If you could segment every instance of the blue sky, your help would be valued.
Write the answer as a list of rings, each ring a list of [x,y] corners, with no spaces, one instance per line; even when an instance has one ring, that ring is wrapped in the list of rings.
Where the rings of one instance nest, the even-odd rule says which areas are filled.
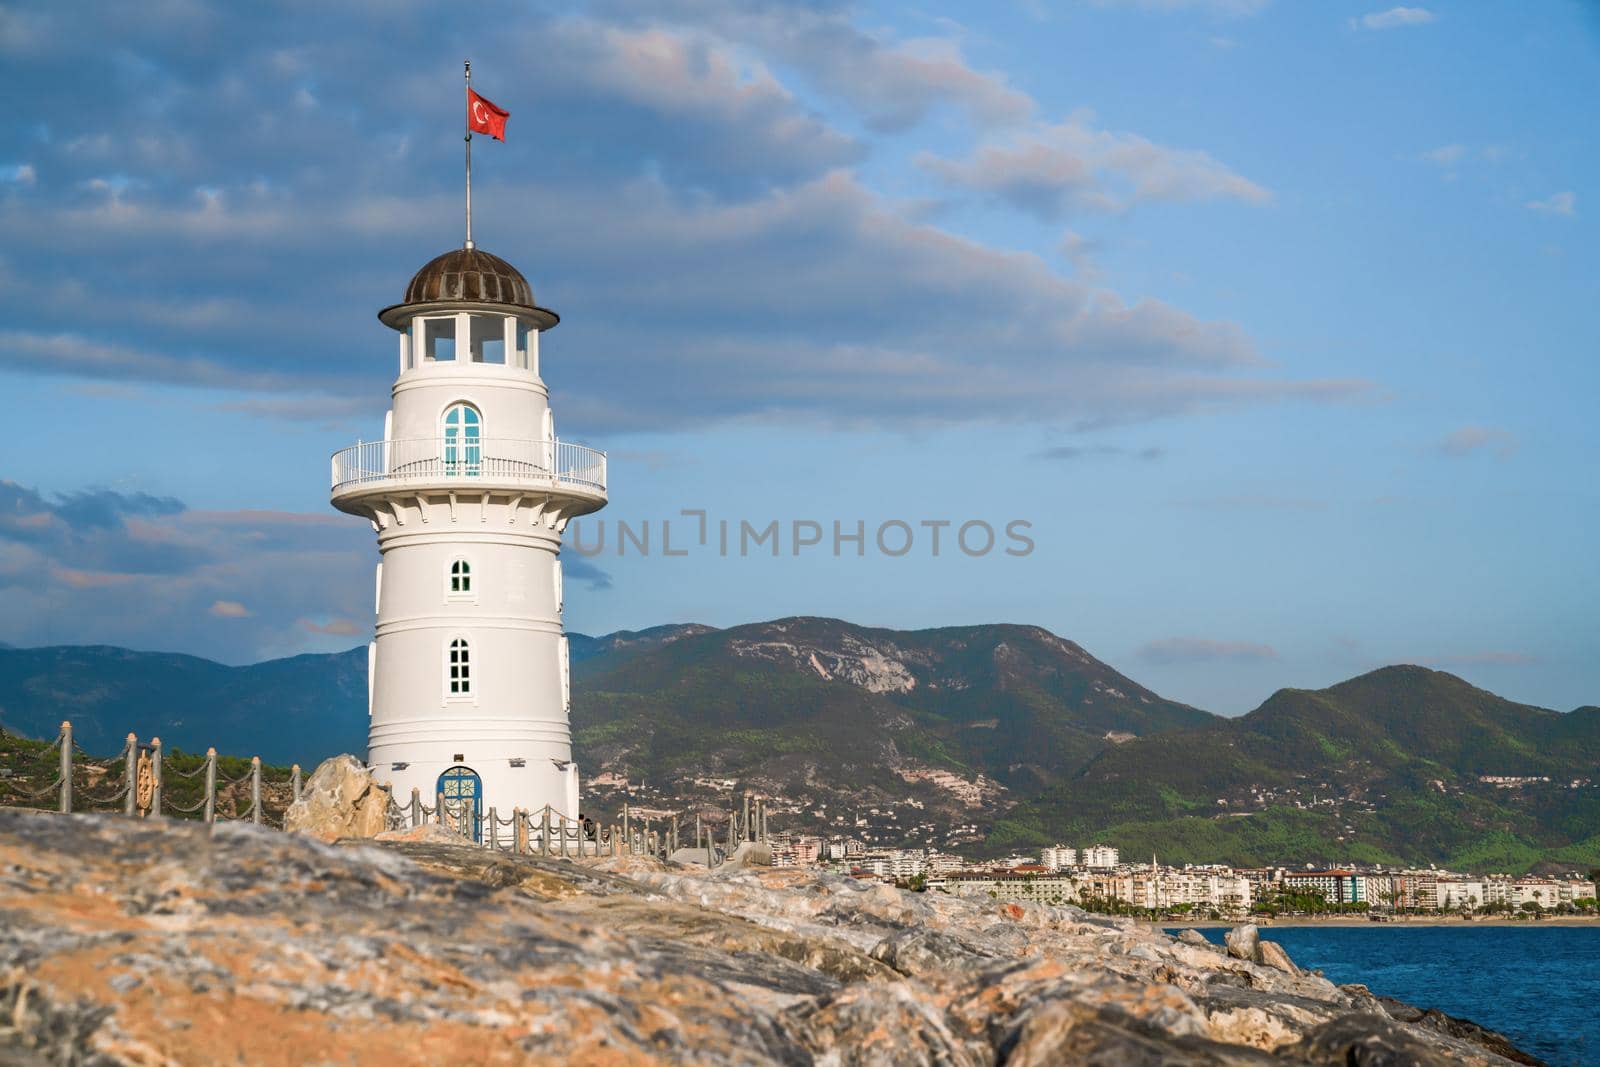
[[[370,630],[371,531],[326,506],[327,454],[380,433],[394,344],[373,313],[460,235],[460,59],[472,56],[477,88],[512,113],[505,145],[477,142],[477,241],[520,266],[563,322],[543,346],[560,432],[612,454],[606,551],[569,560],[568,626],[591,633],[683,620],[725,625],[803,612],[901,628],[1012,620],[1048,626],[1167,696],[1232,714],[1282,686],[1321,686],[1388,662],[1424,662],[1516,699],[1563,709],[1600,701],[1597,271],[1594,99],[1600,84],[1600,15],[1583,3],[1300,3],[1242,0],[922,5],[609,0],[587,6],[157,2],[76,12],[61,3],[0,6],[0,54],[9,105],[0,121],[0,370],[12,426],[0,468],[0,642],[104,642],[243,661],[358,644]],[[683,509],[784,531],[780,552],[660,554],[660,523],[690,531]],[[795,521],[867,529],[865,555],[791,545]],[[952,530],[981,520],[1001,534],[986,555],[951,550]],[[616,521],[654,528],[653,554],[617,553]],[[878,551],[873,532],[897,520],[915,535],[904,556]],[[1032,552],[1005,555],[1004,524],[1025,521]]]

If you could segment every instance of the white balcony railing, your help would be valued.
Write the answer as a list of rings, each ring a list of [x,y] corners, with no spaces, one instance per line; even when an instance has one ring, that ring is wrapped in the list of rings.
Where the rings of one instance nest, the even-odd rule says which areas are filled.
[[[361,443],[333,453],[331,467],[332,493],[336,495],[372,483],[470,483],[474,481],[515,486],[566,485],[604,493],[606,485],[606,453],[561,440],[518,440],[491,438],[456,437],[386,441]]]

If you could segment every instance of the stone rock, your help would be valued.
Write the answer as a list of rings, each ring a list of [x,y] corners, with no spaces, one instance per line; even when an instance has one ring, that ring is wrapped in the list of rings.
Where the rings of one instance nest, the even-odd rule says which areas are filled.
[[[771,847],[765,842],[747,841],[739,844],[734,851],[716,870],[729,872],[743,870],[755,867],[772,867],[774,862]]]
[[[1225,943],[1228,954],[1235,959],[1254,961],[1258,960],[1259,934],[1258,927],[1253,924],[1245,924],[1232,928],[1225,937]]]
[[[572,861],[590,869],[628,875],[644,873],[662,872],[668,869],[667,864],[654,856],[646,855],[637,855],[626,853],[616,856],[605,856],[576,858]]]
[[[1073,1064],[1263,1067],[1267,1064],[1507,1064],[1516,1050],[1505,1040],[1462,1021],[1397,1005],[1384,1014],[1370,995],[1179,940],[1152,928],[1091,918],[1076,908],[967,899],[793,868],[602,870],[589,861],[498,852],[456,841],[342,839],[337,846],[248,824],[0,814],[0,1064],[175,1065],[238,1062],[281,1067],[315,1061],[359,1065],[448,1062],[866,1067]]]
[[[1190,928],[1182,931],[1177,935],[1177,939],[1183,943],[1205,948],[1213,948],[1217,947],[1198,930]]]
[[[669,859],[670,863],[686,866],[697,866],[705,868],[709,868],[715,860],[712,850],[705,848],[697,848],[685,847],[678,849],[670,854]]]
[[[1314,1030],[1298,1043],[1277,1050],[1280,1057],[1321,1067],[1458,1067],[1485,1067],[1513,1062],[1479,1044],[1406,1026],[1382,1015],[1349,1014],[1339,1017]],[[1519,1062],[1540,1062],[1527,1057]]]
[[[841,1067],[924,1067],[933,1063],[942,1067],[986,1067],[992,1061],[986,1046],[957,1036],[936,999],[903,982],[856,985],[787,1011],[784,1019],[787,1029],[796,1034],[800,1044],[820,1062]]]
[[[372,835],[374,840],[379,841],[467,846],[472,846],[473,842],[468,841],[464,836],[446,826],[426,821],[418,826],[384,831]],[[346,835],[354,837],[359,835]]]
[[[1282,946],[1269,940],[1259,940],[1257,949],[1259,962],[1290,974],[1297,975],[1301,973]]]
[[[387,829],[388,792],[375,782],[362,762],[349,755],[339,755],[324,761],[304,784],[300,799],[289,806],[285,814],[285,828],[329,843],[342,837],[372,838]]]
[[[1488,1050],[1515,1063],[1540,1067],[1541,1061],[1521,1051],[1502,1035],[1471,1021],[1450,1016],[1435,1009],[1420,1009],[1392,998],[1376,998],[1383,1010],[1392,1018],[1465,1041]]]
[[[919,928],[908,928],[896,932],[873,947],[869,955],[902,975],[913,978],[949,972],[953,969],[991,962],[995,957],[987,952],[970,946],[962,940],[941,931]]]

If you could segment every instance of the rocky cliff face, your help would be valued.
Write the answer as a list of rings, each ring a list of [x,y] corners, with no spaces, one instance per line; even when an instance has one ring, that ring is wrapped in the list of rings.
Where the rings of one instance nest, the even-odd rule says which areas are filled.
[[[1500,1064],[1516,1051],[1469,1024],[1379,1001],[1357,987],[1347,988],[1140,928],[1091,918],[1074,909],[977,902],[786,870],[698,873],[630,859],[579,865],[419,841],[335,846],[242,825],[202,826],[0,812],[0,1064],[441,1063],[971,1065],[1102,1064]]]

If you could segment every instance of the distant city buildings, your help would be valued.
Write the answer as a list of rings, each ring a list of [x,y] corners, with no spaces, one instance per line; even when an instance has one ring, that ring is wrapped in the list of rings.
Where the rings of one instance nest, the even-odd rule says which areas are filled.
[[[1053,905],[1075,904],[1105,911],[1143,912],[1224,920],[1242,918],[1253,910],[1309,910],[1435,913],[1555,912],[1596,908],[1596,887],[1594,881],[1530,876],[1475,875],[1435,870],[1352,867],[1296,869],[1289,867],[1237,868],[1221,865],[1161,865],[1154,856],[1144,863],[1123,863],[1117,848],[1099,843],[1081,849],[1059,844],[1042,849],[1038,857],[1018,856],[980,865],[936,848],[883,848],[843,835],[833,838],[779,834],[772,841],[779,866],[820,865],[845,874],[969,896]]]

